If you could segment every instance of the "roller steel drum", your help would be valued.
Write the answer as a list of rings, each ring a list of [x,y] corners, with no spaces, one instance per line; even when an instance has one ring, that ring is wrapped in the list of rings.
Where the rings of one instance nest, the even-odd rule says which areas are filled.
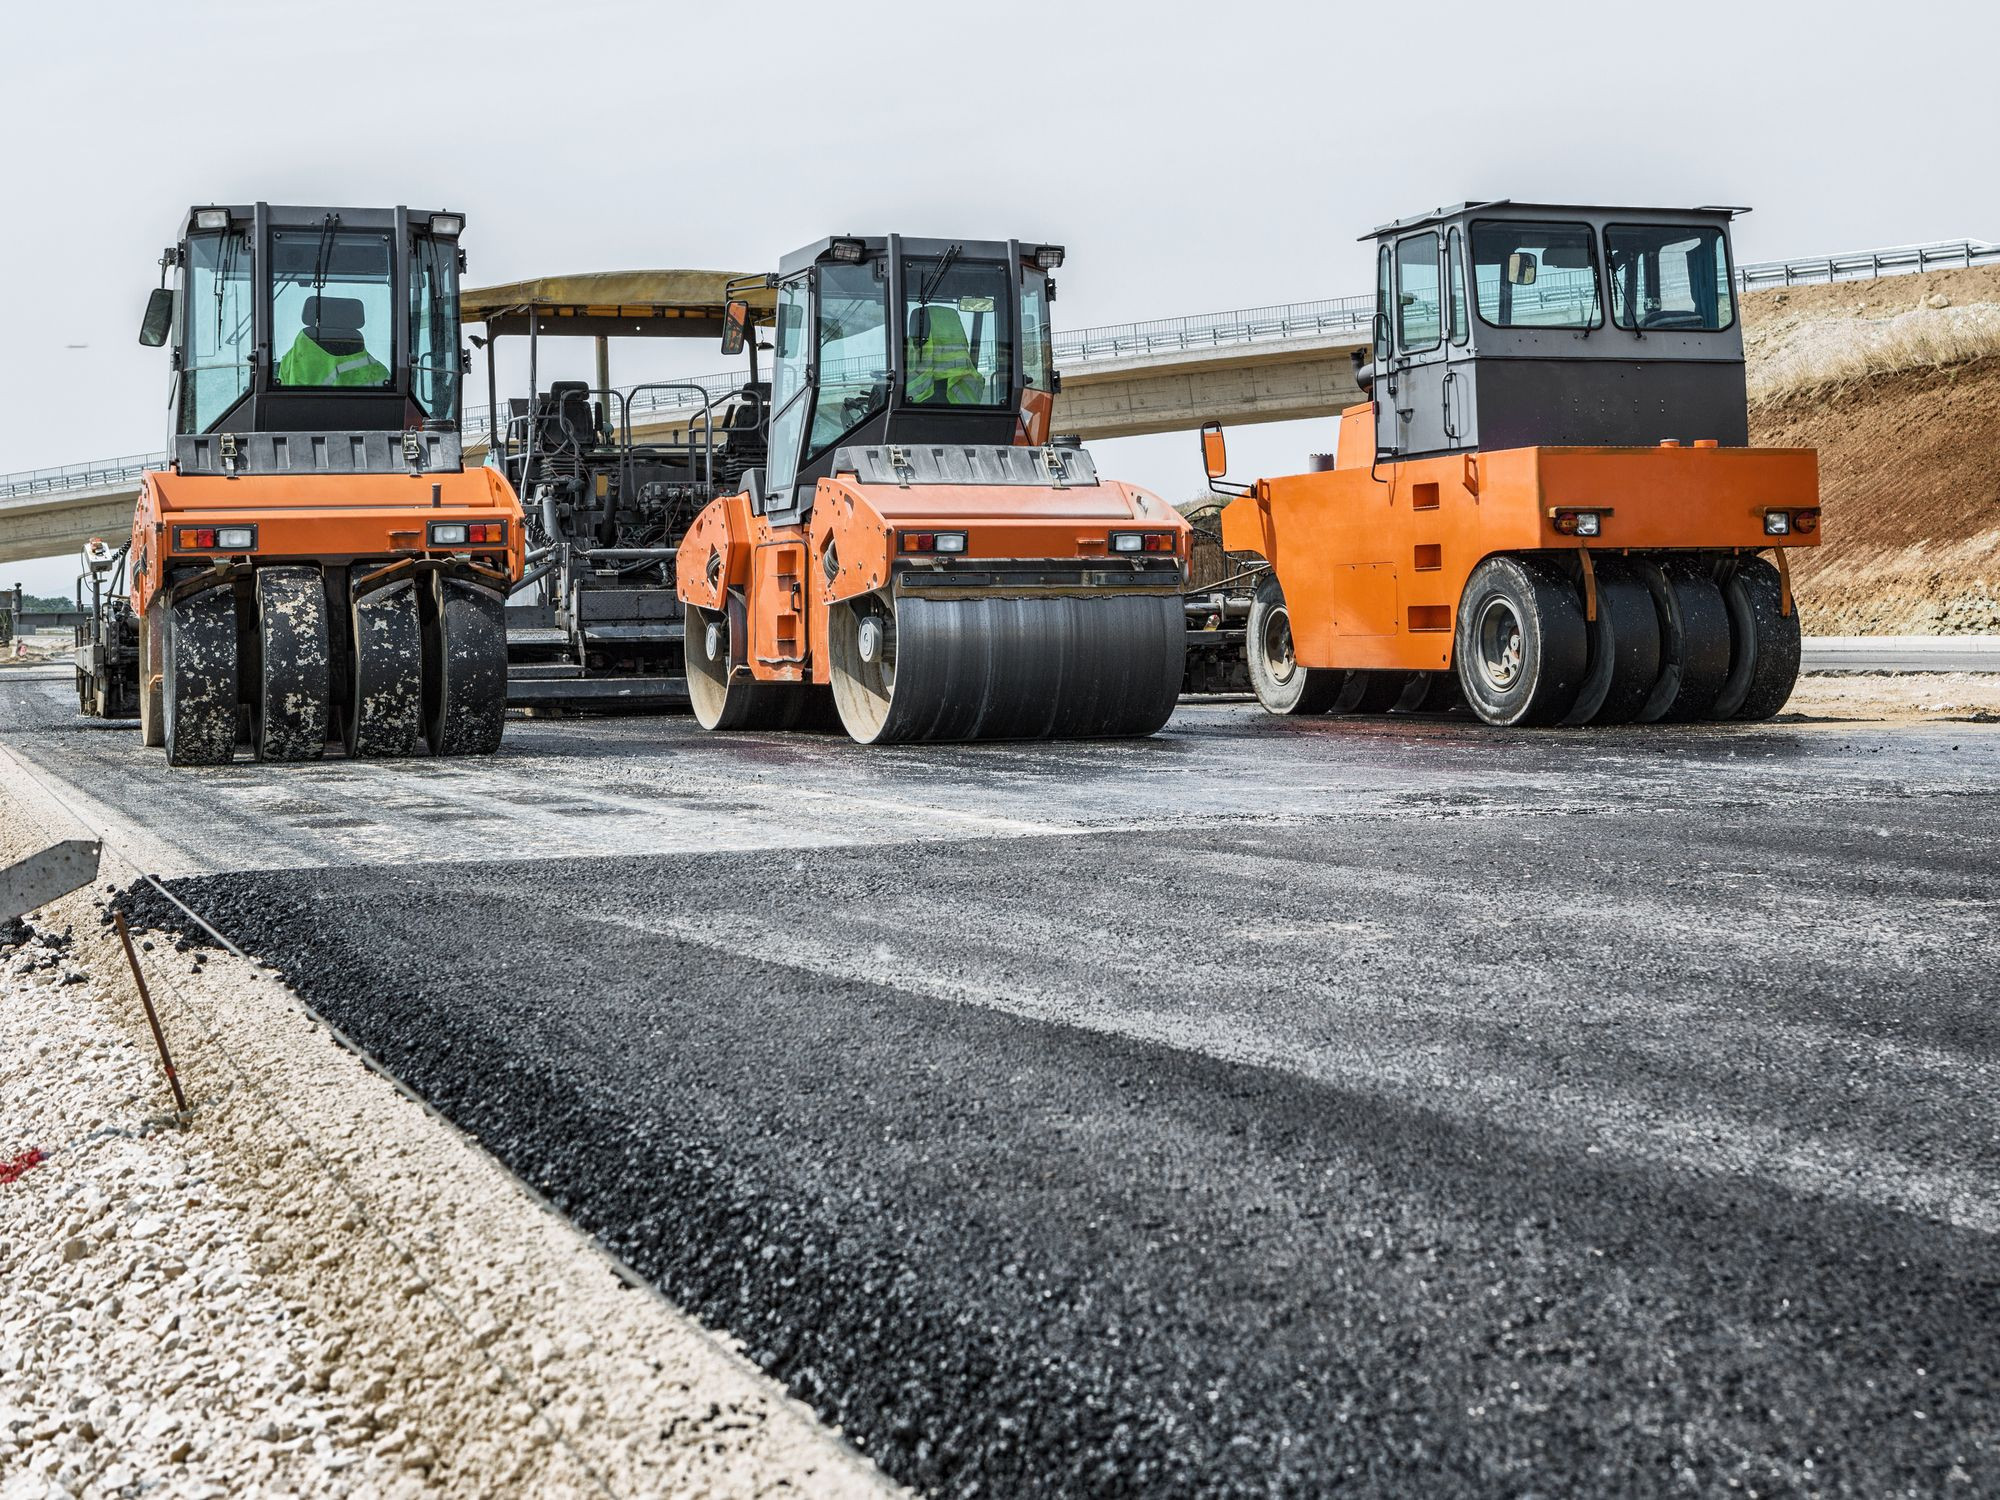
[[[1174,711],[1185,670],[1185,610],[1176,595],[941,599],[909,596],[891,603],[879,594],[836,606],[831,610],[830,645],[836,703],[847,732],[862,743],[1143,736],[1161,728]]]

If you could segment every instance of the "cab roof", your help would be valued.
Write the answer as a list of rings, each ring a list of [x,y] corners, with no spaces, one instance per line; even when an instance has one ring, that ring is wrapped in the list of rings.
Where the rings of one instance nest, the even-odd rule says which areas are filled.
[[[1710,205],[1691,207],[1568,204],[1523,202],[1504,200],[1471,200],[1382,224],[1359,238],[1364,241],[1403,233],[1416,228],[1448,222],[1478,211],[1503,211],[1509,216],[1588,216],[1593,218],[1632,215],[1716,219],[1726,222],[1751,211],[1748,207]]]
[[[732,298],[749,304],[753,322],[768,321],[775,307],[775,292],[763,285],[762,276],[713,270],[684,269],[590,272],[537,278],[461,292],[461,321],[486,324],[489,337],[530,332],[531,319],[538,319],[540,335],[721,337],[725,307]]]

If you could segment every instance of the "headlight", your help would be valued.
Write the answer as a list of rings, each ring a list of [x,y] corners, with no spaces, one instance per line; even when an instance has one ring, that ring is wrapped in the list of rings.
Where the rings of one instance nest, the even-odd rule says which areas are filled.
[[[216,530],[216,545],[220,550],[235,551],[251,550],[255,545],[255,527],[223,527]]]
[[[455,237],[462,232],[464,225],[464,216],[455,214],[433,214],[429,220],[429,230],[434,235],[444,237]]]
[[[467,540],[467,526],[463,523],[453,523],[433,522],[429,528],[429,540],[433,546],[451,546],[464,545]]]
[[[1790,516],[1786,511],[1765,511],[1764,520],[1764,530],[1766,535],[1779,536],[1790,534]]]
[[[223,230],[229,227],[229,214],[227,209],[199,209],[195,214],[195,227],[199,230]]]
[[[1120,553],[1135,553],[1141,551],[1143,546],[1143,535],[1134,531],[1110,534],[1110,546],[1112,551]]]

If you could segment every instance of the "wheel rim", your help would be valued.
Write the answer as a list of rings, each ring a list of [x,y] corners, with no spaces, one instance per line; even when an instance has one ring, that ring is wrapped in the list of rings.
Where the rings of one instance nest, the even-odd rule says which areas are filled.
[[[1289,682],[1298,668],[1287,608],[1280,605],[1270,608],[1265,616],[1259,640],[1267,671],[1272,681],[1281,685]]]
[[[1475,636],[1477,660],[1484,680],[1496,692],[1507,693],[1521,680],[1524,662],[1524,633],[1521,621],[1510,603],[1505,598],[1495,598],[1488,601],[1479,614]]]

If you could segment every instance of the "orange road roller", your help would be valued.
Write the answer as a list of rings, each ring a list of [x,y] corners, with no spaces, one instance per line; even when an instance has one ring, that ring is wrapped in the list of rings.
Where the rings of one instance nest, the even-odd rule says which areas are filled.
[[[1821,541],[1817,459],[1813,450],[1750,447],[1743,350],[1728,233],[1736,210],[1580,207],[1495,201],[1463,204],[1376,229],[1378,294],[1369,350],[1355,352],[1357,382],[1369,399],[1342,411],[1332,469],[1231,486],[1220,426],[1202,432],[1210,485],[1234,496],[1221,516],[1225,545],[1269,561],[1245,630],[1250,676],[1261,703],[1276,714],[1466,707],[1493,726],[1770,718],[1787,702],[1799,670],[1800,640],[1786,553]]]
[[[139,703],[143,739],[176,765],[225,764],[242,744],[261,760],[318,759],[331,743],[356,756],[488,754],[500,744],[506,703],[505,596],[523,571],[521,509],[498,471],[463,467],[458,421],[462,369],[458,299],[462,215],[394,210],[257,205],[192,208],[148,306],[140,342],[173,348],[175,425],[169,466],[143,476],[130,546],[131,603],[139,624]]]
[[[1173,712],[1184,674],[1188,524],[1163,500],[1133,485],[1100,478],[1087,451],[1050,439],[1055,375],[1048,312],[1061,246],[891,237],[830,237],[790,255],[764,283],[776,290],[767,465],[700,514],[679,545],[676,588],[685,605],[688,689],[697,720],[709,730],[793,728],[836,721],[861,743],[1137,736],[1155,733]],[[724,352],[735,352],[754,318],[746,301],[731,302]]]

